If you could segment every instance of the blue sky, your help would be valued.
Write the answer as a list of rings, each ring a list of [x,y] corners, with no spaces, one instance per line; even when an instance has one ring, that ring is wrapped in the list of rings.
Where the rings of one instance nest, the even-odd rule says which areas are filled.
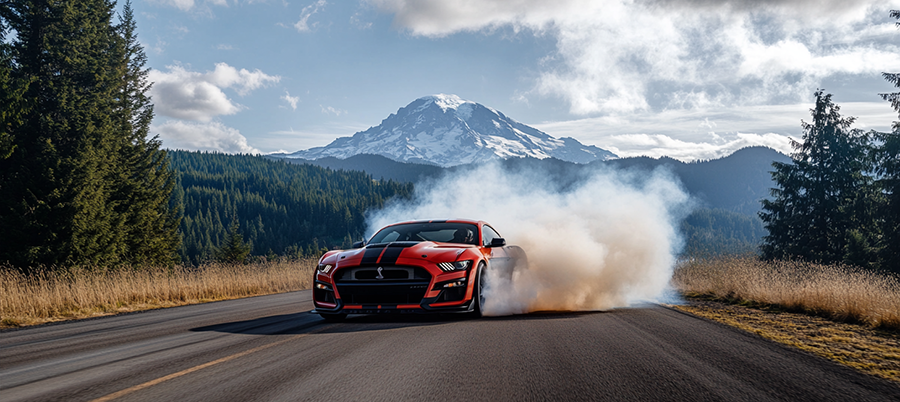
[[[900,8],[900,1],[796,0],[792,1],[642,0],[419,0],[305,1],[265,0],[141,0],[134,3],[139,37],[148,56],[156,115],[152,128],[167,148],[251,153],[289,152],[320,146],[375,125],[418,97],[440,93],[454,94],[493,108],[557,137],[569,136],[625,156],[670,156],[684,160],[716,158],[748,145],[766,145],[788,153],[790,137],[800,136],[800,119],[808,120],[814,90],[821,88],[834,95],[844,114],[858,117],[857,128],[886,130],[898,115],[876,95],[894,89],[879,73],[900,71],[900,33],[888,11]]]

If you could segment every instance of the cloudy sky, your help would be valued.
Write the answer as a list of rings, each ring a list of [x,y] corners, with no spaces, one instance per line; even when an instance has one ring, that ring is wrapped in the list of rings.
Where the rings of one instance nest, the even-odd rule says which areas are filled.
[[[900,72],[900,33],[888,11],[900,8],[900,0],[604,0],[315,0],[141,0],[134,3],[140,40],[148,56],[156,115],[152,129],[168,148],[250,153],[291,152],[321,145],[375,125],[418,97],[440,93],[453,94],[494,108],[557,137],[572,137],[623,156],[670,156],[683,160],[716,158],[748,145],[766,145],[789,153],[789,137],[799,137],[817,87],[833,94],[844,115],[857,116],[856,128],[887,130],[898,115],[876,95],[894,88],[880,77],[882,72]]]

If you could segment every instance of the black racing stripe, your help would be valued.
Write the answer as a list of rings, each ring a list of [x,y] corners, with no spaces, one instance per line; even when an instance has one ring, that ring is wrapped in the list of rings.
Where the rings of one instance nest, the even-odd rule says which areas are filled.
[[[445,223],[448,221],[446,220],[431,220],[433,221],[428,221],[428,223]]]
[[[376,246],[371,246],[367,247],[363,257],[360,264],[377,264],[378,258],[381,254],[385,246],[383,245],[378,245]]]
[[[391,265],[395,264],[400,255],[404,249],[411,246],[417,244],[414,242],[400,242],[389,244],[386,249],[379,262],[379,264],[384,265]]]

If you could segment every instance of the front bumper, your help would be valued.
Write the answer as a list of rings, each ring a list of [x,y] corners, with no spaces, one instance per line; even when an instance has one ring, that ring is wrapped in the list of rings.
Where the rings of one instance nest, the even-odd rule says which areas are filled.
[[[310,312],[317,314],[418,314],[441,313],[462,313],[471,312],[473,307],[472,299],[453,302],[442,301],[441,294],[435,297],[423,298],[419,304],[384,303],[345,304],[341,298],[335,299],[335,303],[320,303],[314,300],[315,308]]]
[[[316,273],[313,296],[315,308],[312,312],[320,314],[405,314],[428,313],[462,313],[472,311],[472,292],[470,277],[471,271],[461,271],[450,273],[440,271],[432,272],[421,266],[356,266],[338,270],[329,275]],[[464,286],[446,286],[451,282],[462,283]]]

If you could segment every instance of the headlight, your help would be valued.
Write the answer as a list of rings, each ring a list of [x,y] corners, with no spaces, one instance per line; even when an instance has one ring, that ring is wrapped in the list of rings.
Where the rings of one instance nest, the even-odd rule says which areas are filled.
[[[446,272],[450,272],[458,270],[466,270],[471,266],[472,262],[470,259],[465,261],[449,262],[438,263],[439,268]]]
[[[317,270],[319,271],[327,274],[332,268],[333,266],[329,264],[320,264],[317,266]]]

